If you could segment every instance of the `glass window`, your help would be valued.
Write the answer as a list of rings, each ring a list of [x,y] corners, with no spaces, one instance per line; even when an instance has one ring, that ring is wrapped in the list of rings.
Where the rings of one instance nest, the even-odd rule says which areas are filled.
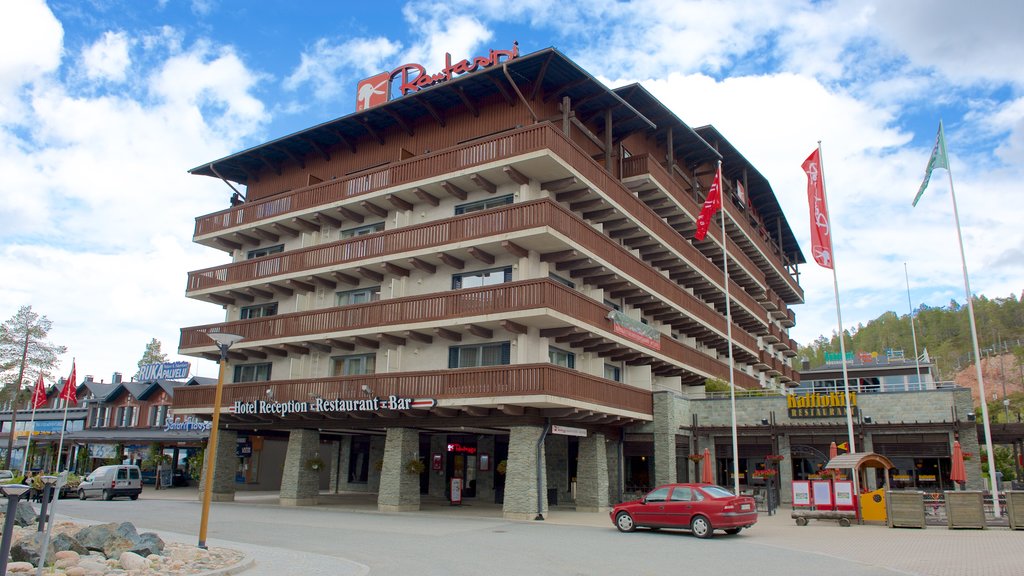
[[[459,215],[488,209],[513,203],[513,195],[512,194],[491,198],[480,201],[459,205],[455,207],[455,215]]]
[[[687,487],[675,487],[671,495],[671,501],[692,501],[692,496],[691,489]]]
[[[277,315],[278,309],[278,302],[271,302],[263,304],[250,306],[241,307],[240,320],[250,319]]]
[[[149,424],[152,427],[160,427],[164,425],[166,420],[167,410],[168,409],[167,405],[155,405],[150,407]]]
[[[122,468],[118,468],[116,478],[118,480],[127,480],[128,478],[128,473],[127,468],[120,467]]]
[[[649,493],[646,497],[646,502],[663,502],[667,500],[670,487],[661,487]]]
[[[332,358],[333,363],[332,372],[333,376],[375,374],[375,354],[362,354],[360,355],[354,355],[340,356]]]
[[[283,244],[254,249],[247,253],[247,259],[253,259],[277,253],[283,252],[284,248]]]
[[[250,364],[236,365],[234,368],[234,382],[248,382],[269,381],[271,373],[272,363],[260,363],[258,364]]]
[[[505,342],[495,343],[461,346],[452,346],[449,350],[449,368],[464,368],[510,364],[510,342]]]
[[[575,289],[575,283],[565,278],[560,276],[553,273],[549,273],[549,278],[566,286],[570,288]]]
[[[575,353],[570,352],[553,347],[549,347],[549,361],[553,364],[571,369],[575,369]]]
[[[384,223],[382,222],[376,223],[340,231],[340,236],[342,239],[374,233],[384,230]]]
[[[355,436],[351,437],[348,477],[348,482],[363,484],[368,482],[368,465],[370,453],[370,441],[369,437],[363,436]]]
[[[456,274],[452,275],[452,289],[473,288],[500,284],[512,281],[512,266],[507,267]]]
[[[604,304],[608,306],[617,311],[621,312],[622,308],[620,304],[614,301],[608,299],[604,299]]]
[[[618,382],[622,381],[621,380],[621,367],[610,364],[604,364],[604,378]]]
[[[336,306],[343,306],[363,303],[380,300],[380,286],[373,286],[359,289],[344,291],[340,291],[336,293]]]

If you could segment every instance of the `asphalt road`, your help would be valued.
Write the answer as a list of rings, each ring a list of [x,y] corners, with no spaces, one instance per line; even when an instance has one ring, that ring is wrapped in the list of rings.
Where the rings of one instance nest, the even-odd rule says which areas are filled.
[[[574,575],[756,574],[760,576],[791,576],[795,574],[827,573],[856,576],[906,574],[888,569],[825,555],[782,548],[759,542],[757,526],[736,536],[719,535],[710,540],[698,540],[687,533],[674,531],[619,533],[609,523],[607,527],[559,525],[537,522],[512,522],[494,518],[467,517],[454,514],[389,514],[320,507],[285,508],[274,505],[236,502],[212,505],[208,535],[209,545],[240,548],[255,559],[255,565],[242,574],[257,576],[265,574],[400,575]],[[196,542],[201,506],[195,501],[155,500],[78,501],[62,499],[57,508],[58,516],[100,522],[133,522],[140,531],[154,531],[170,541]]]

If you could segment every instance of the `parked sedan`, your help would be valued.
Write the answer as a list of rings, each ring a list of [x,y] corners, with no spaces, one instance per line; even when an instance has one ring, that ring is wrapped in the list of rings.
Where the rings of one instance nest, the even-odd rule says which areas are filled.
[[[715,530],[720,529],[731,535],[754,525],[758,521],[754,498],[746,496],[737,496],[725,488],[710,484],[671,484],[658,487],[639,500],[621,503],[610,512],[610,517],[617,528],[623,532],[631,532],[638,527],[659,528],[679,528],[688,529],[698,538],[710,538]]]

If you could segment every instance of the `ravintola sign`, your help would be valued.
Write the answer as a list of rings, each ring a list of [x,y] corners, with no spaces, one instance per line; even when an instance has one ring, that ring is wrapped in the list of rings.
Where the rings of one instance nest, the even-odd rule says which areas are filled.
[[[382,410],[428,409],[436,405],[436,399],[414,399],[392,395],[387,397],[377,397],[354,400],[336,399],[332,400],[317,398],[312,402],[298,401],[289,401],[279,402],[267,400],[241,401],[236,401],[229,411],[241,415],[275,415],[283,418],[289,414],[310,413],[371,412]]]
[[[397,76],[400,82],[398,88],[401,96],[450,80],[460,75],[495,66],[519,56],[518,42],[514,42],[512,50],[491,50],[487,56],[476,56],[470,60],[464,59],[453,64],[450,53],[445,54],[445,66],[440,72],[428,74],[424,66],[417,63],[409,63],[401,65],[390,72],[383,72],[360,81],[357,86],[357,112],[385,103],[391,99],[391,85]]]
[[[846,405],[844,393],[833,392],[828,394],[815,393],[801,396],[791,395],[787,396],[787,402],[788,414],[790,418],[813,418],[846,417]],[[853,416],[857,414],[857,392],[850,392],[850,404]]]

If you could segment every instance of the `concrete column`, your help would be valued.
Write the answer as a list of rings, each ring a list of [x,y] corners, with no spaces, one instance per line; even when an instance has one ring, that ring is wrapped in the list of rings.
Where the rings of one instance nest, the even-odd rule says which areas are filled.
[[[538,461],[537,446],[544,429],[540,426],[515,426],[510,429],[509,448],[503,509],[503,517],[507,519],[520,520],[534,520],[538,515],[538,463],[540,473],[541,516],[546,516],[548,509],[546,494],[547,488],[545,469],[545,450],[542,442]]]
[[[577,511],[586,512],[604,512],[609,510],[608,470],[607,445],[604,434],[596,433],[580,439],[578,463],[576,506]]]
[[[677,451],[676,446],[676,439],[679,429],[675,401],[676,397],[673,393],[665,391],[653,393],[654,465],[654,481],[652,487],[676,482]]]
[[[557,503],[561,505],[569,503],[571,499],[568,474],[569,437],[564,435],[553,435],[549,434],[545,441],[545,465],[548,485],[549,489],[557,489]],[[552,505],[552,501],[547,504]]]
[[[419,430],[406,428],[388,428],[378,495],[378,510],[387,512],[414,511],[420,509],[420,479],[419,475],[409,473],[405,468],[409,461],[419,459]]]
[[[479,501],[486,502],[494,502],[494,480],[496,473],[497,462],[495,459],[495,438],[492,434],[485,436],[478,436],[477,443],[478,452],[481,454],[487,454],[490,459],[489,471],[479,471],[476,483],[476,497]]]
[[[308,464],[311,459],[318,458],[326,463],[327,459],[320,454],[319,430],[297,429],[290,432],[282,477],[279,498],[281,506],[292,506],[315,505],[319,491],[319,471],[309,469]]]
[[[430,439],[431,453],[428,458],[428,473],[430,476],[428,490],[428,495],[434,498],[444,499],[447,487],[446,478],[445,467],[447,455],[447,437],[443,434],[433,434]],[[440,470],[433,470],[431,461],[434,454],[440,454],[442,458],[442,466]]]
[[[237,431],[219,430],[217,439],[216,462],[212,486],[211,501],[218,502],[233,501],[235,493],[235,476],[237,469],[237,457],[236,453],[237,437]],[[208,469],[210,451],[209,446],[205,453],[203,469],[200,478],[198,498],[202,500],[205,484],[205,479]]]
[[[380,482],[385,448],[385,437],[376,435],[371,437],[369,458],[370,466],[368,472],[367,492],[375,492],[379,491]]]

